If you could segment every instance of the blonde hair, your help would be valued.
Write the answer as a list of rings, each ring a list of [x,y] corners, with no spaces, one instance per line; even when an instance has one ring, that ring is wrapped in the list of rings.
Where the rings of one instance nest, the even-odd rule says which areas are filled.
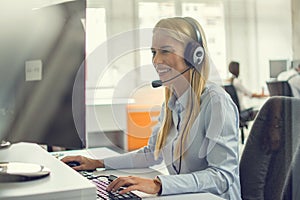
[[[185,149],[184,146],[185,142],[187,139],[191,128],[194,122],[200,111],[200,98],[203,91],[205,87],[209,72],[209,60],[208,55],[209,54],[205,53],[200,73],[196,70],[190,70],[190,83],[192,90],[190,93],[190,97],[187,104],[187,109],[186,116],[183,120],[182,125],[186,128],[181,129],[182,133],[181,134],[182,138],[181,142],[176,147],[176,159],[180,157],[182,153],[180,149]],[[169,36],[178,41],[182,43],[186,47],[187,43],[192,39],[196,41],[198,40],[194,26],[188,21],[193,21],[200,31],[202,43],[205,52],[208,52],[207,49],[206,41],[203,30],[198,22],[192,18],[187,19],[179,17],[172,18],[163,19],[158,22],[154,28],[154,33],[159,29],[167,30]],[[155,158],[157,159],[159,154],[164,146],[172,125],[172,112],[167,106],[170,99],[173,94],[172,90],[167,87],[165,89],[165,99],[164,118],[162,124],[158,132],[156,144],[155,149]]]

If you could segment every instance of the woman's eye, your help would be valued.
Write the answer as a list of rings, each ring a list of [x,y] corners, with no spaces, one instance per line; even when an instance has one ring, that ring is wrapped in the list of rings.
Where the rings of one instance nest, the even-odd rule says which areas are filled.
[[[156,51],[151,51],[152,53],[153,58],[156,54]]]
[[[166,49],[162,49],[161,52],[162,53],[166,54],[164,53],[170,53],[171,51]]]

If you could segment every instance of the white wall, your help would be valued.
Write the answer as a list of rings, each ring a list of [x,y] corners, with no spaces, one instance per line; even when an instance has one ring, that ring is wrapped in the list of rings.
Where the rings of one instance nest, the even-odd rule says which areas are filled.
[[[292,0],[292,15],[293,33],[292,31],[293,39],[293,59],[296,60],[300,60],[300,24],[300,11],[299,13],[300,7],[300,1],[298,0]]]

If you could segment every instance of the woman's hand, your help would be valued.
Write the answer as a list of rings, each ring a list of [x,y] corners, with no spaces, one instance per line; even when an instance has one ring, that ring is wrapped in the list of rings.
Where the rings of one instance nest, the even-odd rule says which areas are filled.
[[[113,192],[117,191],[120,187],[126,187],[122,190],[118,192],[121,194],[122,194],[126,193],[130,191],[136,190],[150,194],[155,194],[159,193],[161,189],[161,185],[160,181],[152,179],[146,178],[137,177],[133,176],[129,176],[125,177],[119,177],[111,182],[108,186],[107,189],[107,191],[111,191]]]
[[[65,163],[67,163],[73,161],[79,162],[80,164],[81,165],[72,167],[73,169],[78,171],[79,170],[95,170],[97,168],[103,168],[104,166],[104,164],[102,160],[97,160],[89,158],[82,156],[67,156],[61,159],[61,161]]]

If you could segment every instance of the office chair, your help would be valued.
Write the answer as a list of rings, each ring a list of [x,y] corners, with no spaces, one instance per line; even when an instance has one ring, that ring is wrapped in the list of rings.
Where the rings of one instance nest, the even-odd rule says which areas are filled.
[[[287,199],[299,200],[300,198],[300,178],[299,173],[300,175],[300,145],[299,145],[293,158],[292,161],[290,168],[289,174],[287,179],[286,182],[283,195],[284,198]]]
[[[272,97],[263,105],[255,119],[247,140],[240,162],[240,176],[242,199],[247,200],[284,200],[291,199],[291,189],[292,185],[287,177],[290,171],[291,163],[298,142],[300,118],[298,113],[300,109],[300,99],[289,97]]]
[[[272,96],[287,96],[291,97],[293,96],[290,85],[289,85],[288,81],[268,81],[266,83],[271,97]]]
[[[231,97],[233,101],[236,105],[238,109],[239,113],[239,118],[240,124],[239,122],[239,127],[241,131],[241,141],[243,145],[244,143],[245,137],[244,132],[244,128],[248,129],[248,122],[253,120],[254,116],[253,115],[253,108],[249,108],[241,111],[239,101],[235,87],[231,84],[229,85],[224,85],[223,87],[225,90]]]

